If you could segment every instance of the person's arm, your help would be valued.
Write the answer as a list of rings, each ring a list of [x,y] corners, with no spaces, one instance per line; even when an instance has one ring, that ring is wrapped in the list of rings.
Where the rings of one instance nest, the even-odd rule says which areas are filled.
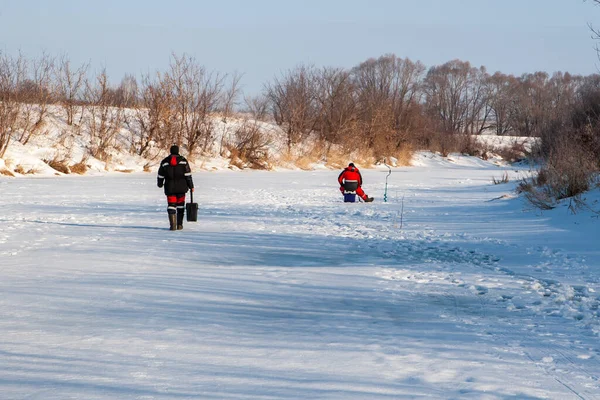
[[[345,170],[341,172],[338,177],[338,182],[340,185],[341,187],[343,184],[343,176],[345,172]]]
[[[161,161],[161,164],[158,171],[157,182],[157,186],[160,188],[162,188],[164,184],[165,174],[164,168]]]
[[[192,176],[191,169],[186,159],[185,168],[185,177],[187,184],[188,188],[193,192],[194,190],[194,186]]]
[[[360,172],[361,171],[356,171],[358,172],[359,180],[358,185],[361,186],[362,186],[362,176]]]

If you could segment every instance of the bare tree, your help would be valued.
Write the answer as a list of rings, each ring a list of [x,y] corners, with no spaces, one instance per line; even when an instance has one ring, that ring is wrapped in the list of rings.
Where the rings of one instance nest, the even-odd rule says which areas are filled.
[[[228,139],[229,130],[227,124],[228,120],[232,115],[238,100],[240,90],[239,83],[241,78],[240,74],[235,73],[231,78],[230,84],[228,89],[224,91],[220,113],[221,115],[221,120],[223,123],[219,148],[219,154],[222,154],[225,144]]]
[[[553,109],[553,100],[549,91],[550,79],[549,75],[545,72],[536,72],[531,74],[525,74],[518,78],[518,84],[515,91],[512,94],[512,102],[510,110],[510,123],[518,136],[541,136],[543,131],[550,125]]]
[[[137,79],[131,74],[126,74],[122,79],[118,87],[113,90],[112,99],[114,105],[118,105],[123,107],[132,108],[136,107],[139,101],[138,97],[139,91]]]
[[[315,99],[315,74],[314,67],[304,66],[300,66],[283,74],[281,78],[275,78],[274,82],[266,85],[266,95],[269,100],[271,111],[276,123],[284,129],[286,136],[286,143],[288,151],[291,151],[294,146],[302,142],[314,131],[318,114]]]
[[[318,115],[316,129],[318,131],[320,140],[326,143],[328,152],[331,145],[341,143],[344,137],[351,135],[355,130],[357,119],[357,104],[354,86],[350,72],[337,68],[324,68],[316,73],[316,94],[315,96],[318,107]]]
[[[54,61],[51,57],[44,53],[40,58],[31,62],[31,71],[28,78],[19,89],[19,101],[21,102],[22,112],[20,122],[20,133],[17,140],[23,144],[27,144],[32,137],[40,133],[44,125],[44,121],[48,111],[48,107],[52,100],[52,70]]]
[[[241,125],[237,126],[232,136],[228,141],[226,145],[230,153],[231,163],[241,168],[248,166],[252,168],[264,169],[268,168],[268,147],[271,143],[270,138],[261,129],[259,122],[256,120],[244,119]]]
[[[122,127],[124,112],[123,108],[119,105],[114,105],[113,92],[110,87],[107,74],[104,68],[97,76],[93,85],[86,81],[85,99],[89,106],[86,111],[89,117],[86,121],[87,123],[90,135],[90,144],[89,151],[90,155],[102,160],[107,160],[108,155],[107,151],[109,147],[115,144],[115,138],[117,134]]]
[[[496,135],[505,135],[511,132],[513,129],[510,122],[510,111],[514,92],[518,83],[517,79],[511,75],[506,75],[498,72],[488,78],[487,82],[489,97],[489,106],[491,110],[491,117],[490,126],[494,131]]]
[[[224,92],[223,97],[221,108],[222,121],[226,123],[228,118],[232,115],[238,100],[240,92],[240,82],[242,75],[238,73],[234,73],[230,79],[229,88]]]
[[[162,147],[174,142],[175,120],[175,108],[172,97],[172,91],[168,84],[161,74],[157,73],[155,77],[147,75],[142,78],[141,88],[136,96],[139,100],[133,111],[133,115],[132,119],[126,119],[126,124],[129,126],[131,134],[130,139],[130,147],[132,152],[139,155],[148,156],[153,144],[156,143]]]
[[[55,66],[54,70],[56,89],[58,100],[62,106],[66,114],[67,118],[66,122],[70,126],[74,124],[74,118],[79,108],[81,115],[83,115],[83,111],[82,98],[85,85],[86,76],[89,68],[89,64],[85,64],[75,69],[71,66],[71,62],[64,54]]]
[[[257,96],[245,97],[244,100],[245,108],[245,112],[249,113],[254,119],[260,121],[264,121],[267,119],[269,110],[269,99],[264,95],[259,95]]]
[[[193,154],[196,149],[203,151],[207,150],[213,137],[213,122],[210,115],[219,110],[223,104],[225,76],[217,73],[208,73],[194,58],[184,55],[180,57],[173,55],[169,71],[164,77],[168,87],[172,92],[176,127],[174,142],[186,145],[189,154]]]
[[[3,157],[9,145],[12,136],[16,131],[21,111],[21,104],[17,95],[18,90],[25,78],[25,59],[20,55],[15,59],[5,54],[0,53],[0,158]]]
[[[489,106],[489,93],[486,89],[487,74],[484,67],[478,68],[471,67],[470,63],[454,60],[439,66],[430,68],[425,81],[426,107],[431,116],[439,122],[441,131],[448,133],[458,133],[479,134],[485,129],[491,110]]]
[[[425,68],[420,62],[414,62],[408,59],[399,58],[393,55],[388,55],[375,59],[368,60],[352,70],[358,104],[362,135],[370,148],[379,147],[376,152],[383,156],[390,151],[398,150],[401,146],[407,142],[410,132],[415,129],[417,120],[414,110],[418,107],[422,97],[422,80]]]
[[[592,38],[597,41],[600,40],[600,30],[596,28],[590,23],[588,25],[590,30],[592,33]],[[592,0],[590,1],[596,5],[600,5],[600,0]],[[596,49],[596,51],[600,59],[600,48],[597,44]],[[588,0],[584,0],[584,2],[586,1]]]

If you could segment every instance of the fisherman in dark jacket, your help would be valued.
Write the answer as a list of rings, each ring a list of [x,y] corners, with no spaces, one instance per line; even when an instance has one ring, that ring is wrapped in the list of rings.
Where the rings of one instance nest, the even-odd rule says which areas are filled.
[[[164,192],[167,197],[167,201],[168,205],[167,209],[170,226],[170,230],[179,230],[183,229],[183,221],[185,210],[185,197],[188,190],[194,191],[191,169],[187,160],[179,154],[179,148],[176,144],[170,147],[170,155],[161,161],[160,166],[158,171],[157,184],[160,189],[164,186]]]

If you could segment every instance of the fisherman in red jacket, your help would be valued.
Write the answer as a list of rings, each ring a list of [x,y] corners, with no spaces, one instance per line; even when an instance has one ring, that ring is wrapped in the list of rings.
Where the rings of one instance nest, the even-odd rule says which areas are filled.
[[[340,191],[345,195],[345,201],[349,201],[351,202],[354,200],[346,200],[347,199],[346,195],[356,193],[364,202],[371,202],[375,199],[372,197],[368,197],[365,193],[362,188],[362,176],[358,168],[353,163],[349,163],[348,167],[347,167],[339,174],[338,181],[340,185]]]

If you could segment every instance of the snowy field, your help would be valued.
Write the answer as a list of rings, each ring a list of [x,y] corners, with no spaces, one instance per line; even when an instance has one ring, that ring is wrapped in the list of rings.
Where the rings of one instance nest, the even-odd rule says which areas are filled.
[[[336,183],[338,171],[198,172],[194,174],[200,221],[184,224],[184,231],[168,232],[165,198],[152,173],[81,176],[0,178],[0,399],[362,399],[600,399],[600,263],[598,215],[587,209],[572,215],[566,204],[548,213],[530,209],[513,191],[516,180],[528,174],[527,168],[501,167],[478,159],[455,157],[445,160],[422,153],[416,167],[395,169],[389,179],[387,204],[382,201],[387,169],[363,170],[366,192],[376,198],[374,203],[343,204]],[[513,183],[492,185],[506,171]],[[594,192],[587,200],[594,207],[600,197]]]

